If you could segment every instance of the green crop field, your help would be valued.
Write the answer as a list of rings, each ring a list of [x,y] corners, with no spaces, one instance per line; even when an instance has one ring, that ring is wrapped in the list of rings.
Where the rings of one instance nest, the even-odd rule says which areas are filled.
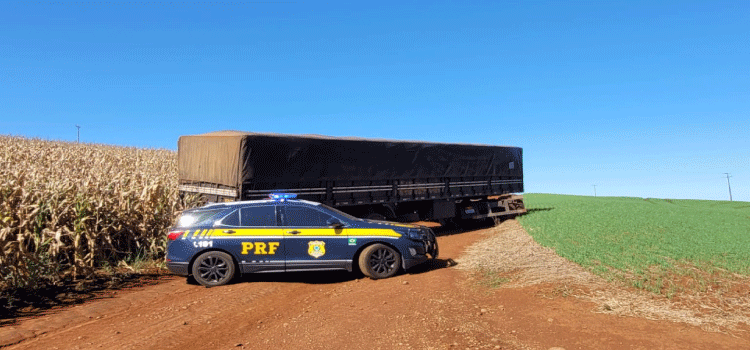
[[[618,279],[637,287],[670,296],[675,292],[685,288],[701,290],[712,283],[711,279],[750,274],[750,202],[737,202],[694,200],[649,199],[624,197],[595,197],[543,194],[524,194],[524,200],[530,213],[518,219],[528,233],[540,244],[555,249],[559,255],[588,268],[595,273],[609,279]]]

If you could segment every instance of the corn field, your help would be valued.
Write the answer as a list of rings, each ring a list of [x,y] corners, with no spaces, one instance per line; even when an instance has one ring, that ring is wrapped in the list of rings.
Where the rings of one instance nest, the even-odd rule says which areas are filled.
[[[162,258],[165,248],[166,230],[186,203],[178,197],[176,152],[166,150],[145,149],[0,136],[0,278],[0,291],[10,288],[31,288],[40,283],[53,283],[62,279],[87,277],[103,265],[114,264],[135,253],[148,258]]]

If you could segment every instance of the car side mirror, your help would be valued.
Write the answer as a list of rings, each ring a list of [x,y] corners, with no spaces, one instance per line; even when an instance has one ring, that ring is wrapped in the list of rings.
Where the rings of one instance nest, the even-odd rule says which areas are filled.
[[[327,221],[327,225],[330,227],[336,228],[340,228],[344,226],[344,225],[339,219],[335,218],[332,218]]]

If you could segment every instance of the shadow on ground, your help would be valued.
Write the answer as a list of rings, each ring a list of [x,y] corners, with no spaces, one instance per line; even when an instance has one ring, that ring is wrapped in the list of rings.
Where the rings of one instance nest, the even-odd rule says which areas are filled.
[[[406,274],[412,275],[425,273],[445,268],[449,268],[457,265],[458,263],[452,259],[439,259],[429,260],[419,265],[415,266],[408,270]]]
[[[446,223],[441,226],[432,228],[437,237],[443,236],[447,236],[464,233],[465,232],[489,228],[490,228],[496,225],[492,219],[487,219],[483,220],[469,220],[453,221]]]
[[[83,303],[92,299],[107,298],[111,297],[111,291],[133,288],[156,284],[165,279],[175,278],[164,270],[151,273],[106,275],[95,276],[87,279],[64,281],[58,284],[32,290],[26,289],[20,289],[5,291],[0,297],[0,327],[16,323],[17,318],[39,315],[51,309]]]
[[[231,284],[266,282],[287,283],[326,284],[334,284],[366,278],[360,271],[356,270],[351,272],[341,270],[339,271],[316,271],[296,272],[257,274],[246,274],[236,278]],[[457,265],[453,259],[434,259],[410,268],[406,273],[402,272],[397,275],[411,275],[424,273]],[[192,278],[188,283],[198,285]]]
[[[264,282],[291,283],[324,284],[333,284],[355,280],[363,277],[362,273],[342,271],[317,271],[295,272],[266,273],[246,274],[236,278],[232,283],[233,284]]]

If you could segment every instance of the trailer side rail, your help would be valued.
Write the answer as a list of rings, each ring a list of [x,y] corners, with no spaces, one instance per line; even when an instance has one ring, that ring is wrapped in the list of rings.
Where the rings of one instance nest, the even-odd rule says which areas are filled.
[[[372,203],[395,202],[436,199],[448,199],[503,194],[523,191],[523,179],[512,179],[470,180],[459,179],[458,181],[445,180],[441,181],[395,180],[388,183],[383,183],[363,185],[352,182],[345,185],[331,181],[323,183],[318,186],[302,187],[284,186],[280,184],[265,183],[250,185],[246,185],[246,189],[243,193],[243,199],[253,199],[266,198],[271,192],[295,192],[299,197],[322,202],[333,205],[352,205]]]

